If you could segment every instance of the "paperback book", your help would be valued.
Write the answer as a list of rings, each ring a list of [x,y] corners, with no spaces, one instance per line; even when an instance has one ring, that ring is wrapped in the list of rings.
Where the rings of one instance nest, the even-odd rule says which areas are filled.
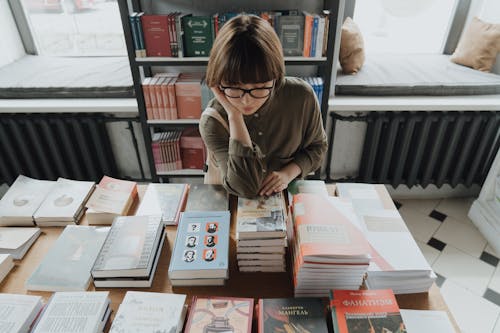
[[[10,227],[0,227],[0,254],[8,254],[12,255],[13,259],[17,260],[22,259],[28,250],[40,235],[40,228],[30,228],[22,227],[24,228]]]
[[[138,216],[161,216],[162,222],[166,225],[177,225],[180,213],[184,207],[188,188],[188,184],[149,184],[143,199],[141,202],[135,215]]]
[[[31,329],[34,322],[43,307],[42,296],[12,294],[0,293],[0,331],[3,333],[28,333]]]
[[[226,191],[222,185],[198,184],[191,184],[189,188],[189,192],[186,205],[185,211],[223,211],[229,209],[229,204],[228,195]]]
[[[13,259],[11,255],[9,254],[0,254],[0,284],[14,266]]]

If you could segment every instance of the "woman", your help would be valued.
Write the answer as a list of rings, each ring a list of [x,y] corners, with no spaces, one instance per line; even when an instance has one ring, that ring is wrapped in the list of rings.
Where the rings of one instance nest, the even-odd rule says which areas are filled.
[[[297,177],[303,177],[320,167],[327,148],[326,136],[322,124],[320,108],[313,90],[307,83],[298,78],[284,77],[285,68],[281,44],[274,30],[265,20],[253,15],[239,15],[226,23],[218,34],[211,51],[207,69],[206,82],[214,93],[216,98],[210,102],[201,118],[199,127],[203,140],[213,155],[222,179],[222,183],[228,192],[240,196],[251,198],[261,195],[267,196],[285,189],[291,181]],[[211,112],[217,112],[219,116],[210,116]]]

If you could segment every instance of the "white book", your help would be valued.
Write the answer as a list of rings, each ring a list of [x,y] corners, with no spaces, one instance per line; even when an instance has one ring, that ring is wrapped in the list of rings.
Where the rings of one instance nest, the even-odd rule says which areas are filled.
[[[160,332],[177,333],[182,331],[186,310],[185,304],[186,295],[180,294],[157,293],[128,291],[125,296],[114,318],[110,333],[141,333]]]
[[[35,222],[42,221],[71,221],[78,222],[76,219],[81,215],[84,204],[94,189],[95,183],[91,181],[79,181],[62,178],[59,178],[51,190],[34,215]]]
[[[0,201],[0,225],[5,226],[34,226],[33,215],[47,195],[51,188],[56,183],[53,181],[39,180],[20,175],[5,194]]]
[[[32,333],[68,333],[72,332],[85,333],[93,333],[102,332],[103,322],[106,318],[110,302],[108,297],[109,292],[105,291],[99,292],[57,292],[53,294],[35,327]]]
[[[244,272],[285,272],[287,267],[283,266],[276,266],[272,267],[268,266],[241,266],[243,267],[239,267],[239,271]]]
[[[40,233],[40,228],[30,228],[4,227],[0,227],[0,253],[7,254],[11,254],[14,259],[22,259],[35,240],[39,237]]]
[[[4,281],[3,280],[14,266],[13,259],[11,255],[9,254],[0,254],[0,282]]]
[[[423,310],[412,310],[400,309],[400,313],[406,328],[407,333],[433,332],[446,333],[454,333],[456,332],[446,312],[445,311]]]
[[[92,269],[92,276],[96,278],[119,277],[149,277],[151,271],[153,266],[155,254],[161,239],[162,232],[164,228],[160,216],[120,216],[115,219],[104,244],[101,249]]]
[[[256,239],[238,240],[237,243],[237,247],[251,247],[258,246],[256,247],[263,246],[275,246],[286,247],[287,245],[287,239],[285,238],[272,238],[268,239]]]
[[[28,333],[35,319],[42,309],[43,305],[41,296],[28,295],[6,294],[0,293],[0,331],[3,333]]]
[[[237,249],[237,253],[273,253],[284,254],[285,252],[285,248],[281,246],[262,246],[260,247],[238,247]]]
[[[174,286],[223,286],[225,283],[226,279],[216,279],[218,278],[210,279],[206,279],[202,278],[200,279],[170,279],[171,285]]]
[[[135,215],[138,216],[161,216],[163,223],[167,225],[177,225],[181,208],[185,201],[188,188],[187,184],[159,184],[153,183],[148,185],[147,189]]]
[[[91,226],[75,226],[71,225],[66,227],[42,261],[38,267],[28,279],[25,286],[28,290],[51,291],[83,291],[87,290],[91,279],[90,271],[105,240],[110,227],[98,228]]]

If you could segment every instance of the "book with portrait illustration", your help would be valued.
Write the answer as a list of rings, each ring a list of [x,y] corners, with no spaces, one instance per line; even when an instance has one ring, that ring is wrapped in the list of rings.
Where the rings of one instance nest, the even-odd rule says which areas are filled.
[[[402,333],[406,331],[394,293],[388,288],[383,290],[330,290],[330,300],[331,316],[333,323],[334,331],[338,333],[355,333],[378,332],[385,332]]]
[[[229,205],[228,194],[222,185],[200,184],[191,184],[189,188],[188,196],[185,211],[223,211],[229,209]]]
[[[325,306],[321,298],[276,298],[274,299],[260,299],[258,305],[258,333],[273,333],[277,332],[302,333],[328,333],[325,311]]]
[[[236,333],[251,333],[254,304],[253,298],[216,297],[200,297],[194,296],[191,305],[190,312],[184,333],[200,333],[213,332]]]
[[[249,199],[241,197],[238,198],[237,227],[237,239],[251,239],[274,238],[286,237],[286,225],[287,211],[283,193],[280,192],[268,197],[259,197],[255,199]]]
[[[186,212],[182,213],[178,227],[174,247],[169,265],[168,275],[171,281],[178,279],[225,279],[228,275],[228,259],[229,245],[230,215],[230,211],[201,211],[199,212]]]

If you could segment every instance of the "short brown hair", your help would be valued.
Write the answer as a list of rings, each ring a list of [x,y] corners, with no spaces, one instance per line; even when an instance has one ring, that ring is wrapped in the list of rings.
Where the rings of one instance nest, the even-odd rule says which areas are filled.
[[[257,83],[276,80],[275,86],[279,87],[283,81],[285,69],[282,49],[280,41],[271,25],[266,21],[258,16],[241,14],[231,19],[222,27],[215,40],[211,51],[207,67],[206,80],[208,86],[213,87],[218,85],[222,82],[233,84]]]

